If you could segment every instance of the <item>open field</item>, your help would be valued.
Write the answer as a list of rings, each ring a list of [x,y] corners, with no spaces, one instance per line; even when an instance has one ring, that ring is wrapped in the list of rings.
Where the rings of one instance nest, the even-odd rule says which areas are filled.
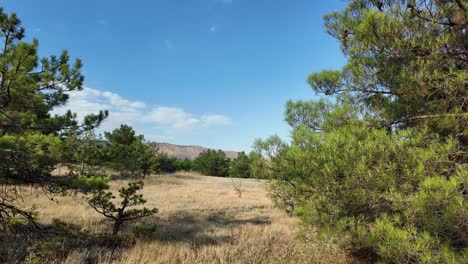
[[[349,263],[353,261],[350,257],[333,247],[323,248],[312,242],[307,245],[294,238],[297,224],[295,219],[276,209],[268,197],[264,184],[256,180],[242,180],[242,197],[240,198],[234,189],[231,179],[201,176],[187,173],[179,173],[165,176],[150,176],[146,178],[143,193],[147,201],[147,207],[157,207],[160,211],[156,215],[123,227],[123,233],[131,233],[134,225],[157,225],[157,230],[144,239],[137,239],[136,243],[130,247],[114,249],[99,246],[72,249],[64,259],[56,262],[73,263]],[[47,225],[56,217],[68,223],[79,224],[83,229],[95,234],[108,232],[111,225],[100,215],[87,206],[81,197],[56,197],[52,200],[37,190],[30,190],[25,193],[24,207],[38,206],[41,222]],[[111,181],[112,190],[123,186],[128,182],[121,180]]]

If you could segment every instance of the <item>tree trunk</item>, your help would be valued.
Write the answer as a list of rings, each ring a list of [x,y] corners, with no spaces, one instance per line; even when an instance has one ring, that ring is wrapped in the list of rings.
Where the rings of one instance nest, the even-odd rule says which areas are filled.
[[[112,232],[113,235],[117,235],[123,222],[119,220],[117,220],[114,224]]]

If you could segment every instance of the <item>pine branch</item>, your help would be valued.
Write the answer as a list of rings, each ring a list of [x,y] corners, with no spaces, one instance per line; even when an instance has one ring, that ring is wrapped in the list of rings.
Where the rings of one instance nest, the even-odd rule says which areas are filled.
[[[424,115],[409,117],[405,117],[397,120],[386,122],[382,124],[381,125],[382,129],[383,127],[387,127],[389,126],[403,123],[408,122],[420,120],[431,119],[441,118],[450,117],[461,117],[468,118],[468,113],[462,113],[460,114],[440,114],[428,115]]]

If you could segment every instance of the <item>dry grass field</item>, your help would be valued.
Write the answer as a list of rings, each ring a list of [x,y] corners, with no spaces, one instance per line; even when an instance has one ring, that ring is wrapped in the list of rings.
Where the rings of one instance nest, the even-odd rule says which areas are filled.
[[[160,211],[154,216],[125,225],[122,234],[130,234],[135,226],[144,226],[155,225],[158,229],[144,238],[137,238],[135,243],[128,247],[114,248],[96,246],[72,249],[61,259],[51,261],[56,263],[190,263],[356,263],[353,259],[332,246],[325,247],[313,242],[304,243],[296,239],[297,221],[275,207],[268,197],[264,183],[250,179],[242,180],[242,197],[239,198],[230,178],[209,177],[186,173],[178,173],[164,176],[154,175],[146,178],[143,193],[149,207],[157,207]],[[77,224],[92,234],[100,234],[109,232],[111,224],[87,205],[81,197],[54,197],[53,201],[41,192],[29,189],[25,194],[24,207],[37,206],[41,222],[46,224],[57,218],[68,223]],[[113,191],[125,185],[127,181],[116,180],[111,182]]]

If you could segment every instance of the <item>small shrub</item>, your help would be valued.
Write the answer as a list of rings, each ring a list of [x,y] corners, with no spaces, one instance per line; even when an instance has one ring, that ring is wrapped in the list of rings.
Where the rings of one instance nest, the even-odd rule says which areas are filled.
[[[110,219],[114,222],[112,230],[112,235],[117,235],[120,229],[121,225],[125,222],[149,216],[157,213],[157,208],[149,209],[145,207],[141,209],[128,209],[132,207],[145,204],[146,200],[143,199],[143,195],[136,193],[142,189],[144,185],[143,181],[137,181],[135,182],[130,182],[126,188],[121,188],[119,191],[119,195],[122,200],[121,200],[119,208],[113,201],[116,197],[110,191],[100,190],[94,193],[93,197],[89,201],[89,205],[97,211],[97,212]]]

